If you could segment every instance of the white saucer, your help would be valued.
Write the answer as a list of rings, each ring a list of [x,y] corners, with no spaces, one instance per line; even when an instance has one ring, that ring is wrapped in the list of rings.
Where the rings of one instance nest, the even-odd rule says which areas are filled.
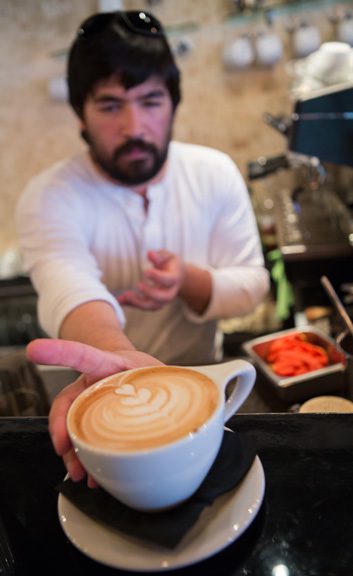
[[[209,557],[233,543],[245,531],[255,518],[260,508],[265,493],[265,477],[260,459],[257,455],[246,476],[235,490],[216,499],[211,507],[204,509],[194,526],[175,549],[170,550],[135,539],[121,532],[116,531],[95,521],[80,511],[60,493],[58,500],[58,512],[61,525],[66,535],[79,550],[91,558],[108,566],[121,569],[148,572],[165,571],[190,565]]]

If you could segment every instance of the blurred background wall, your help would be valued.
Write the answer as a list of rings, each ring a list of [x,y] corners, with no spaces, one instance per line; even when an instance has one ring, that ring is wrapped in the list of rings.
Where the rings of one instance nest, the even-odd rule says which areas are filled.
[[[165,25],[183,75],[183,101],[178,113],[175,131],[175,138],[216,147],[230,154],[246,177],[248,160],[261,156],[281,153],[285,146],[284,138],[262,122],[264,113],[287,114],[292,108],[290,65],[293,60],[293,29],[305,21],[320,31],[321,41],[335,39],[335,15],[353,3],[326,1],[297,2],[261,1],[255,9],[256,0],[248,0],[248,9],[239,13],[239,2],[228,0],[135,0],[97,2],[93,0],[0,0],[1,33],[0,38],[0,173],[1,177],[0,200],[0,252],[16,244],[13,216],[17,199],[28,180],[40,170],[85,146],[79,138],[76,118],[65,101],[65,81],[66,51],[74,36],[79,22],[95,11],[122,6],[127,9],[142,8],[151,10]],[[272,65],[263,65],[255,60],[246,68],[224,66],[224,55],[226,48],[242,35],[249,35],[252,45],[258,35],[270,32],[276,32],[283,46],[283,56]]]

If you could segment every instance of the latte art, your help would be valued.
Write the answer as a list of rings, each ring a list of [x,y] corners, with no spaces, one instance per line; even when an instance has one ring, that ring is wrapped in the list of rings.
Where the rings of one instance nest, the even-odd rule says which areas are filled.
[[[218,402],[218,388],[207,376],[186,368],[157,366],[133,372],[127,372],[117,375],[114,379],[104,383],[80,399],[72,417],[71,423],[74,433],[80,438],[91,445],[108,449],[115,449],[121,451],[131,451],[160,446],[170,443],[197,430],[213,414]]]

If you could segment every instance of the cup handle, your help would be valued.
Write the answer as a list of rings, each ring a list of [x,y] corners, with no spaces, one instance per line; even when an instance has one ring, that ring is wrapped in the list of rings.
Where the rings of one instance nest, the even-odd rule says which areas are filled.
[[[254,367],[250,362],[240,359],[234,360],[218,364],[202,366],[193,366],[192,369],[199,371],[215,381],[217,385],[221,387],[224,393],[227,385],[233,378],[237,377],[237,381],[233,391],[225,403],[224,422],[227,422],[244,402],[249,395],[254,385],[256,378],[256,371]]]

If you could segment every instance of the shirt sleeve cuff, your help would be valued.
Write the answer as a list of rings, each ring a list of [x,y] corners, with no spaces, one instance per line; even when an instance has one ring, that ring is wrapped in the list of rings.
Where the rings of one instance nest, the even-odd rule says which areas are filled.
[[[193,323],[200,324],[211,321],[238,316],[243,316],[254,310],[267,294],[269,287],[269,278],[268,271],[264,268],[259,266],[247,267],[238,266],[237,268],[217,269],[208,268],[211,275],[212,283],[212,295],[208,306],[202,314],[198,314],[185,304],[184,308],[184,312],[187,318]]]

